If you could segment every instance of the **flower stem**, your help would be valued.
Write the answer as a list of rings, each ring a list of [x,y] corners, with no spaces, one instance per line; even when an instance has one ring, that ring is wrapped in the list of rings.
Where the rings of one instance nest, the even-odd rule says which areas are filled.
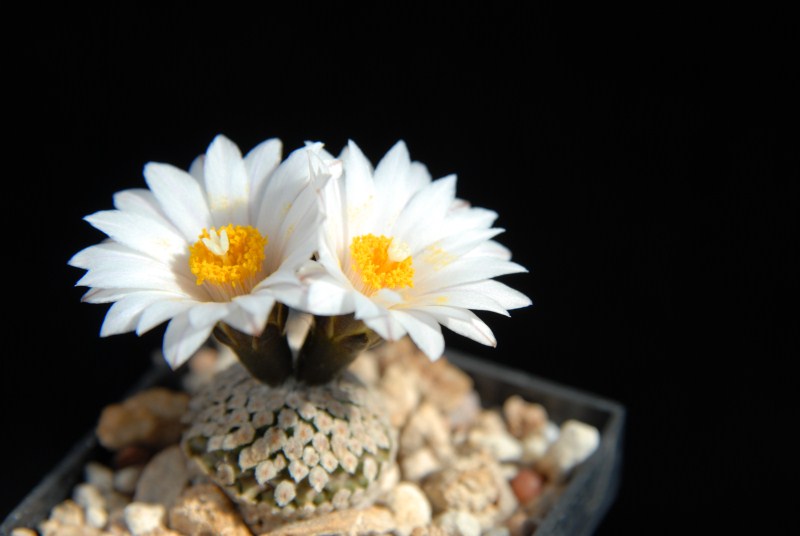
[[[340,373],[363,351],[372,347],[382,339],[361,321],[355,319],[353,315],[324,317],[315,315],[313,325],[306,338],[305,342],[298,355],[296,377],[301,381],[309,385],[324,384],[333,379]]]
[[[276,304],[271,313],[264,331],[258,336],[254,336],[243,333],[224,323],[219,323],[215,328],[213,334],[222,343],[230,347],[236,354],[239,360],[252,376],[263,383],[273,386],[281,385],[292,373],[292,353],[284,333],[285,320],[288,312],[282,304]]]

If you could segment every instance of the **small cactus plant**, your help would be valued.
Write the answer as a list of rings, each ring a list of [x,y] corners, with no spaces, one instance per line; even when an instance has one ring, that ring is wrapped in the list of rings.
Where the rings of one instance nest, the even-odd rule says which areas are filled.
[[[342,374],[332,381],[321,385],[311,386],[291,380],[273,388],[256,380],[242,367],[235,364],[219,375],[191,401],[187,419],[189,427],[184,434],[182,444],[185,452],[219,485],[237,502],[262,519],[287,520],[307,517],[340,509],[370,505],[380,489],[380,481],[389,473],[396,451],[396,438],[379,401],[358,379],[349,374]]]
[[[168,320],[162,352],[173,369],[185,363],[211,335],[234,351],[239,361],[194,397],[182,441],[184,452],[244,509],[266,518],[287,519],[370,503],[393,462],[397,443],[379,402],[345,370],[357,355],[383,340],[399,340],[407,335],[432,360],[442,356],[445,345],[441,325],[486,345],[496,344],[491,330],[470,308],[508,315],[508,310],[531,305],[528,297],[491,278],[527,270],[510,260],[510,252],[492,239],[503,230],[491,226],[498,214],[472,206],[455,195],[455,175],[434,180],[423,164],[411,161],[405,143],[398,141],[374,168],[353,141],[335,158],[319,143],[308,143],[281,161],[281,142],[267,139],[243,156],[234,143],[220,134],[186,172],[166,164],[148,163],[143,171],[150,190],[125,190],[114,196],[115,209],[87,216],[88,222],[108,235],[109,239],[76,253],[68,263],[87,272],[77,284],[90,287],[83,300],[94,303],[112,303],[101,330],[103,336],[131,331],[143,333]],[[297,317],[311,319],[300,337],[289,327]]]

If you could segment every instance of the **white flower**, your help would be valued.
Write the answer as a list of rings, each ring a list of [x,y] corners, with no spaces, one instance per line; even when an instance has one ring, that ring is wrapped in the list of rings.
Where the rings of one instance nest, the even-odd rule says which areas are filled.
[[[489,210],[472,207],[455,196],[456,177],[452,175],[433,181],[425,166],[410,160],[405,144],[399,141],[374,168],[355,144],[351,141],[340,156],[344,169],[343,175],[328,182],[321,194],[324,217],[317,262],[303,268],[303,278],[309,285],[307,309],[317,315],[336,315],[353,313],[384,339],[396,340],[407,334],[432,360],[440,357],[445,349],[441,326],[484,344],[494,346],[496,342],[490,329],[470,308],[508,315],[508,310],[531,305],[528,297],[491,278],[527,270],[510,260],[510,251],[491,239],[504,230],[491,227],[498,214]]]
[[[188,172],[164,163],[148,163],[143,170],[148,189],[123,190],[114,195],[115,210],[100,211],[85,218],[89,223],[109,236],[108,240],[83,250],[71,258],[68,264],[88,271],[76,285],[90,287],[82,300],[93,303],[111,303],[101,330],[101,337],[135,330],[139,335],[169,320],[163,343],[164,357],[174,369],[183,363],[205,342],[218,321],[250,335],[259,335],[276,301],[292,306],[303,295],[295,270],[313,255],[320,216],[312,182],[326,179],[329,171],[321,144],[311,144],[294,152],[281,164],[282,143],[276,139],[265,140],[243,158],[237,146],[220,134],[213,140],[206,153],[195,159]]]

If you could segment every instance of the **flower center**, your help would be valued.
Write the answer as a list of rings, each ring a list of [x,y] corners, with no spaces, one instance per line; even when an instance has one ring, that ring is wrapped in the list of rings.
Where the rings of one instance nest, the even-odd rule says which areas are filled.
[[[354,238],[349,246],[354,268],[360,276],[365,285],[372,290],[379,290],[385,288],[392,288],[413,287],[414,268],[412,266],[412,258],[407,246],[396,242],[389,237],[366,234]]]
[[[203,230],[198,239],[190,248],[189,266],[196,279],[197,286],[207,282],[216,286],[226,287],[238,294],[249,292],[255,282],[254,278],[261,269],[265,257],[264,249],[268,242],[267,237],[263,237],[254,227],[229,224],[218,231],[214,228]]]

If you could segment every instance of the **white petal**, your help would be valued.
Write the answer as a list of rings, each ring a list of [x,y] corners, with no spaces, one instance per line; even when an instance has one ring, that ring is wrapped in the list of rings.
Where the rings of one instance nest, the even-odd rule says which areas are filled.
[[[476,310],[483,310],[492,312],[506,316],[510,316],[507,310],[500,305],[496,300],[484,294],[456,287],[452,289],[444,289],[438,293],[434,293],[414,298],[413,303],[413,307],[426,306],[435,306],[440,305]]]
[[[264,141],[248,152],[244,159],[245,166],[250,182],[250,195],[252,200],[259,200],[263,199],[264,189],[267,179],[274,171],[280,163],[282,152],[282,142],[276,138],[272,138]],[[256,207],[251,203],[251,209],[253,209],[251,216],[253,222],[256,222],[257,213],[260,208],[260,201]]]
[[[444,307],[426,307],[420,307],[420,310],[431,315],[440,323],[445,327],[456,333],[469,338],[485,345],[495,347],[497,343],[495,338],[489,327],[476,315],[470,311],[463,309]]]
[[[188,246],[184,237],[173,227],[167,226],[155,219],[132,212],[124,212],[117,210],[97,212],[84,218],[89,223],[116,241],[155,259],[168,260],[178,255],[185,254]]]
[[[224,323],[243,333],[255,336],[258,336],[260,330],[254,321],[253,316],[241,308],[233,306],[225,317],[224,319]]]
[[[234,298],[229,314],[224,319],[225,323],[244,333],[255,336],[260,335],[264,328],[267,320],[268,315],[276,301],[268,293],[262,293],[257,295],[252,295],[241,296]]]
[[[194,159],[191,164],[189,168],[189,173],[198,183],[203,184],[204,182],[204,177],[205,155],[201,154]]]
[[[108,310],[101,328],[100,335],[102,337],[129,332],[134,330],[142,311],[147,307],[158,301],[173,298],[172,294],[161,292],[155,292],[142,291],[131,293],[118,299]]]
[[[424,313],[417,311],[394,311],[393,315],[404,327],[415,344],[432,360],[436,360],[443,354],[445,345],[444,339],[438,322],[430,316]]]
[[[250,184],[245,165],[238,147],[225,136],[219,135],[214,138],[207,151],[204,169],[205,187],[210,211],[215,225],[219,227],[229,224],[242,225],[249,223],[249,202]]]
[[[329,278],[325,280],[317,280],[309,285],[306,297],[307,302],[304,309],[316,315],[331,316],[351,313],[354,309],[353,292],[348,290],[337,284]]]
[[[173,299],[156,302],[145,308],[140,317],[136,327],[136,331],[137,335],[141,335],[168,320],[176,316],[183,314],[194,306],[197,303],[189,300],[177,300]]]
[[[456,257],[461,257],[466,256],[469,252],[474,250],[495,236],[501,234],[505,230],[500,228],[491,228],[487,229],[467,230],[461,230],[439,240],[434,243],[434,248],[439,251],[444,251],[448,255]],[[415,258],[420,252],[414,251]]]
[[[489,241],[480,245],[464,256],[466,257],[489,256],[504,260],[510,260],[512,255],[510,249],[495,241]]]
[[[172,319],[169,324],[164,335],[163,346],[163,351],[165,358],[170,366],[175,370],[190,358],[202,345],[209,337],[213,326],[209,326],[204,328],[197,328],[191,325],[188,319],[188,314],[182,314]]]
[[[288,213],[300,192],[308,186],[308,155],[306,149],[297,149],[290,154],[275,170],[262,187],[264,193],[259,196],[261,205],[257,207],[257,215],[256,224],[257,228],[271,236],[278,233],[284,218]]]
[[[403,239],[413,252],[437,240],[438,229],[445,217],[449,206],[455,195],[456,177],[452,175],[437,180],[418,192],[411,198],[398,219],[394,231],[394,235]]]
[[[355,236],[351,233],[362,234],[361,229],[370,222],[372,216],[371,205],[375,195],[375,188],[372,176],[372,167],[369,161],[354,142],[350,141],[341,158],[344,166],[343,185],[342,195],[344,196],[342,210],[347,211],[341,215],[346,216],[345,222],[351,227],[349,236]],[[336,214],[327,214],[332,219]]]
[[[189,243],[194,243],[204,228],[211,226],[211,218],[201,186],[196,179],[186,172],[168,164],[150,163],[145,166],[144,173],[145,179],[150,189],[160,204],[161,209]]]
[[[446,265],[437,271],[427,271],[415,275],[415,286],[428,292],[443,288],[474,282],[510,274],[528,272],[525,268],[520,265],[493,257],[464,257]]]
[[[121,191],[114,194],[113,199],[114,207],[122,211],[130,212],[150,217],[163,222],[167,221],[163,212],[162,212],[157,200],[151,191],[147,189],[142,188],[140,189],[130,189]]]
[[[393,225],[407,201],[413,195],[414,190],[410,189],[407,181],[411,164],[407,147],[403,141],[399,141],[390,149],[377,165],[374,172],[374,179],[376,194],[374,211],[376,222],[381,222],[374,228],[382,234],[390,233]]]
[[[131,289],[127,288],[119,289],[112,289],[90,288],[84,294],[81,299],[82,302],[97,304],[114,302],[134,293],[141,292],[141,289]]]
[[[286,323],[286,335],[290,348],[294,351],[299,351],[302,347],[313,321],[313,315],[290,308]]]
[[[77,282],[76,286],[98,287],[109,289],[119,288],[124,289],[133,288],[147,290],[160,290],[170,292],[179,295],[189,296],[187,290],[191,288],[191,284],[181,280],[172,273],[167,271],[163,265],[149,266],[140,263],[135,266],[109,266],[90,270]]]
[[[390,311],[380,307],[379,314],[366,317],[361,317],[356,314],[356,318],[364,321],[367,326],[368,326],[386,340],[397,340],[405,336],[407,332],[405,327],[398,320],[394,315],[394,311]],[[362,304],[361,310],[365,309]]]
[[[485,295],[493,300],[506,310],[511,310],[529,306],[533,303],[530,298],[522,293],[500,282],[492,280],[483,281],[462,285],[453,289],[455,290]]]
[[[407,181],[407,189],[412,195],[417,191],[427,186],[432,182],[432,178],[426,166],[419,162],[412,162],[408,172]]]
[[[226,316],[231,306],[228,302],[223,303],[219,302],[205,302],[196,304],[189,310],[188,315],[189,321],[194,327],[201,328],[214,325],[220,320]]]

